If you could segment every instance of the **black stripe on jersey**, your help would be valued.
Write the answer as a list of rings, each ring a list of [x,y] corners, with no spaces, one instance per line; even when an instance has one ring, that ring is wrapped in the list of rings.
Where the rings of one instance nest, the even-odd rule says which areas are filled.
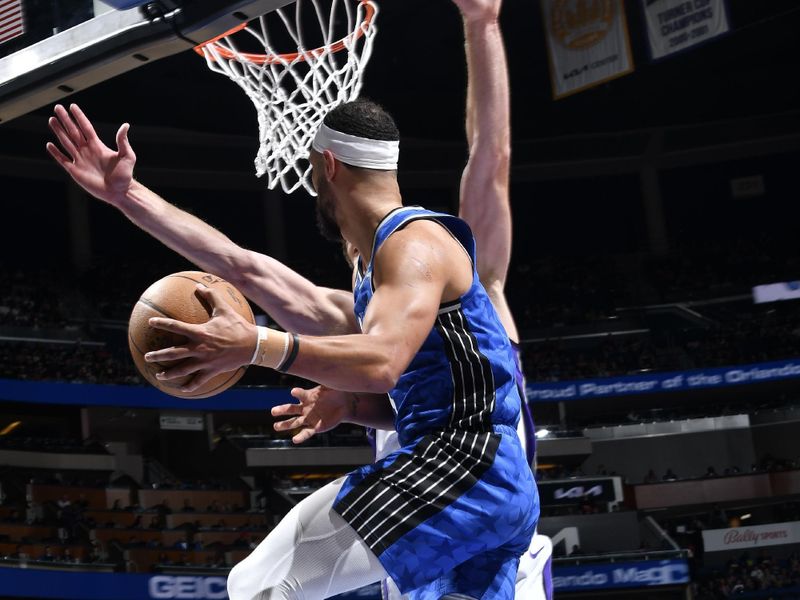
[[[413,529],[449,506],[473,486],[492,465],[501,437],[492,433],[478,433],[463,431],[448,431],[426,436],[417,446],[412,455],[402,455],[386,469],[372,474],[347,494],[334,508],[356,531],[375,554],[379,554]]]
[[[480,377],[484,386],[481,398],[482,402],[477,412],[469,417],[470,429],[477,426],[479,430],[486,431],[491,430],[491,416],[494,410],[496,402],[496,390],[494,377],[489,359],[479,350],[477,340],[469,328],[463,310],[451,313],[451,319],[460,321],[459,326],[463,336],[469,341],[470,359],[477,363],[481,373]]]
[[[489,361],[479,350],[476,339],[467,326],[467,320],[460,305],[449,309],[442,309],[434,326],[444,342],[444,349],[450,364],[453,391],[452,410],[449,428],[473,431],[489,431],[491,427],[491,415],[495,406],[496,393],[494,378]]]

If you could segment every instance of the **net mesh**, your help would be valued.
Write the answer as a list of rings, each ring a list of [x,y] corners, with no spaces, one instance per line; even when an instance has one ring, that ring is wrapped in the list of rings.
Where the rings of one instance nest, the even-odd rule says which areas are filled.
[[[357,98],[361,88],[364,70],[370,56],[376,31],[375,22],[377,6],[368,0],[297,0],[290,9],[280,9],[251,22],[242,28],[198,47],[212,71],[225,75],[241,87],[257,108],[260,146],[255,162],[257,176],[267,175],[269,190],[280,186],[288,194],[302,187],[310,194],[315,195],[310,179],[309,146],[324,116],[337,105]],[[247,43],[257,45],[259,53],[246,52]],[[283,45],[287,42],[297,49],[287,54]]]

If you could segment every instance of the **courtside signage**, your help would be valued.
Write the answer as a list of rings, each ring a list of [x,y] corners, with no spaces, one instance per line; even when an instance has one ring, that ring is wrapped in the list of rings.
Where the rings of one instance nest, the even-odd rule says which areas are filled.
[[[651,55],[653,59],[658,59],[710,40],[729,31],[729,25],[725,0],[641,0],[643,5]]]
[[[31,598],[47,598],[65,600],[227,600],[227,579],[222,576],[156,575],[117,573],[98,573],[35,569],[28,564],[28,568],[0,567],[0,593],[3,597],[12,596]],[[339,600],[380,600],[380,585],[374,585],[335,597]]]
[[[608,564],[594,564],[575,566],[563,566],[555,565],[553,571],[553,583],[555,591],[566,592],[620,588],[635,588],[687,584],[689,580],[689,569],[685,560],[672,559],[670,560],[627,562]]]
[[[800,522],[796,521],[759,526],[710,530],[706,530],[702,532],[705,551],[715,551],[738,550],[768,546],[800,543]]]
[[[669,372],[591,380],[566,381],[554,383],[529,383],[526,388],[528,401],[559,401],[610,397],[627,395],[714,388],[720,388],[728,386],[772,382],[800,377],[800,359],[754,364],[723,368],[704,369],[681,372]]]

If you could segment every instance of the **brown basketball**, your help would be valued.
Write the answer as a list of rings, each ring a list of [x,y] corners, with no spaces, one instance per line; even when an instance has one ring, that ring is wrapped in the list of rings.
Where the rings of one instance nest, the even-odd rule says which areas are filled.
[[[211,307],[197,294],[196,285],[201,284],[221,290],[229,305],[251,323],[255,322],[253,314],[247,301],[237,289],[225,280],[207,273],[194,271],[185,271],[166,276],[152,284],[141,296],[133,308],[129,323],[129,347],[136,366],[146,380],[165,393],[182,398],[203,398],[218,394],[235,384],[245,372],[246,365],[234,371],[219,374],[193,393],[182,393],[180,388],[190,380],[191,376],[168,381],[161,381],[156,378],[156,373],[180,363],[176,361],[167,363],[149,363],[144,360],[144,353],[186,343],[184,336],[152,328],[148,323],[150,317],[165,317],[195,324],[202,324],[211,318]]]

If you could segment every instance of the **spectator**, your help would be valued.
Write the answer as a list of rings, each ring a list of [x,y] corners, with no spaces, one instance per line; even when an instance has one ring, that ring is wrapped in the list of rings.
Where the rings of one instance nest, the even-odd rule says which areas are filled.
[[[53,562],[59,559],[53,552],[50,545],[45,546],[43,554],[40,556],[38,560],[46,562]]]

